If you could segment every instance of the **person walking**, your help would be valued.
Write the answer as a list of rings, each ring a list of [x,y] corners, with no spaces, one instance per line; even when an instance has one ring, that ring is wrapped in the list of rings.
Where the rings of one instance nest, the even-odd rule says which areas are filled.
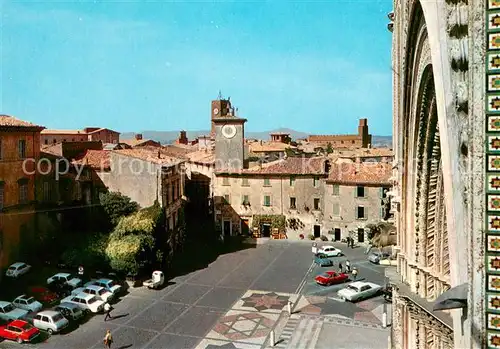
[[[346,268],[346,272],[349,273],[351,271],[351,267],[350,262],[349,260],[346,260],[345,264]]]
[[[338,266],[340,273],[344,272],[343,271],[343,266],[341,262],[340,261]]]
[[[105,348],[111,348],[111,344],[113,343],[113,338],[110,330],[107,330],[106,334],[103,341],[104,341]]]
[[[106,317],[105,315],[104,321],[107,321],[108,318],[111,319],[113,318],[110,314],[112,310],[112,308],[110,304],[109,303],[105,303],[104,308],[104,309],[106,313]]]
[[[353,268],[352,274],[355,281],[357,278],[358,270],[355,268]]]

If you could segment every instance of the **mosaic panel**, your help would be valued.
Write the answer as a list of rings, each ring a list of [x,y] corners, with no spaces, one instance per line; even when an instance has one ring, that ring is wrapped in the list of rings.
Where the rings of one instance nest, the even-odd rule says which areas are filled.
[[[488,0],[488,8],[489,10],[500,9],[500,0]]]
[[[487,257],[487,271],[491,273],[500,273],[500,256],[490,255],[488,256]]]
[[[487,182],[486,184],[488,193],[489,192],[496,192],[500,193],[500,174],[487,174]]]
[[[500,96],[492,94],[487,96],[487,111],[490,113],[500,113]],[[499,36],[500,39],[500,33],[498,36]]]
[[[498,294],[493,294],[489,293],[491,294],[487,294],[487,307],[486,307],[488,312],[499,313],[500,313],[500,295]]]
[[[500,236],[498,235],[488,235],[487,238],[487,251],[490,252],[500,252]]]
[[[486,13],[487,47],[485,67],[486,73],[486,125],[485,130],[486,142],[485,146],[487,163],[486,168],[486,217],[486,233],[485,240],[487,244],[485,258],[487,281],[486,290],[487,294],[486,301],[486,321],[488,348],[500,348],[500,93],[500,0],[488,0]]]
[[[488,16],[488,30],[493,31],[500,30],[500,14],[497,10],[497,12],[491,11],[491,12]]]
[[[489,53],[487,56],[487,70],[491,72],[500,72],[500,53]]]

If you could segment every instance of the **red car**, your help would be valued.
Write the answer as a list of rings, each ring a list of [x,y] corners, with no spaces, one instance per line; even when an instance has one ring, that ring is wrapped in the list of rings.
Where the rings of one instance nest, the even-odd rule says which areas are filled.
[[[19,343],[28,342],[32,342],[40,333],[39,329],[34,327],[25,321],[21,320],[15,320],[4,326],[0,326],[0,338],[16,341]]]
[[[48,304],[50,305],[54,303],[58,300],[58,295],[55,293],[44,287],[40,287],[36,286],[38,287],[32,287],[30,290],[30,295],[32,296],[38,301],[44,304]]]
[[[344,273],[338,273],[334,271],[326,271],[326,272],[317,276],[316,276],[315,280],[318,284],[327,286],[335,284],[342,283],[348,280],[348,275]]]

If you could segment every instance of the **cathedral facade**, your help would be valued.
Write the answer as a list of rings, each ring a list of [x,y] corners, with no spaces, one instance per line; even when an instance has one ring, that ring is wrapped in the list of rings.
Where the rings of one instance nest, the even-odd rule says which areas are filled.
[[[495,262],[500,254],[500,74],[500,44],[500,0],[394,0],[394,10],[389,15],[388,29],[393,32],[393,40],[394,148],[395,153],[393,202],[398,232],[398,272],[389,276],[393,288],[393,319],[391,340],[393,348],[500,348],[500,291],[500,258]]]

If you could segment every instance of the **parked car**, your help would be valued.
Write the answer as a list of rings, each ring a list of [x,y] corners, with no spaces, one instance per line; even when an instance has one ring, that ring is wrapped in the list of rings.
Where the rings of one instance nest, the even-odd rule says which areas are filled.
[[[387,259],[390,257],[390,253],[378,251],[374,251],[369,254],[367,258],[370,262],[375,264],[379,264],[381,260],[386,259]]]
[[[345,288],[338,291],[338,295],[343,299],[353,302],[372,297],[378,294],[382,291],[382,286],[378,285],[374,283],[357,281],[359,282],[354,282]]]
[[[47,288],[51,291],[55,293],[56,293],[59,298],[64,298],[70,295],[72,291],[74,288],[61,279],[59,279],[54,281],[47,285]]]
[[[83,317],[85,315],[84,314],[80,306],[76,304],[72,303],[63,302],[59,304],[59,305],[52,309],[53,310],[59,312],[67,319],[71,321],[76,321]]]
[[[328,258],[325,254],[319,253],[315,255],[315,257],[314,262],[320,266],[321,267],[326,267],[333,266],[333,261],[329,259]]]
[[[79,295],[77,294],[83,293],[96,296],[98,299],[104,301],[105,303],[108,302],[112,301],[114,297],[114,294],[106,289],[106,288],[99,286],[91,285],[89,286],[75,289],[72,293],[72,295]]]
[[[27,322],[23,320],[15,320],[5,325],[0,327],[0,337],[6,339],[19,342],[17,343],[31,342],[37,337],[39,336],[40,332],[38,329]]]
[[[23,294],[23,295],[20,296],[14,299],[14,301],[12,302],[15,307],[23,309],[29,312],[36,312],[42,310],[43,306],[43,305],[34,298]]]
[[[343,273],[338,273],[334,271],[327,271],[315,277],[315,280],[318,284],[326,286],[346,282],[349,278],[347,274]]]
[[[84,312],[88,312],[97,313],[102,312],[104,308],[104,302],[98,299],[96,296],[83,293],[78,294],[80,295],[75,295],[69,296],[60,301],[63,303],[72,303],[78,305]]]
[[[32,325],[41,330],[47,331],[49,334],[58,333],[69,325],[69,321],[59,312],[52,310],[45,310],[32,315],[27,315],[26,321],[30,322]]]
[[[85,286],[98,286],[102,287],[106,289],[115,295],[120,293],[123,287],[111,279],[101,278],[102,279],[93,280],[85,284]]]
[[[328,257],[335,257],[343,255],[341,250],[334,247],[335,246],[328,245],[324,245],[326,246],[322,246],[318,251],[318,253],[320,253],[324,254]]]
[[[46,287],[36,286],[29,289],[29,295],[33,296],[36,300],[42,303],[42,304],[51,305],[57,302],[59,297],[58,296],[55,292],[53,292],[47,288]]]
[[[12,303],[3,301],[0,301],[0,319],[7,321],[17,320],[18,319],[25,317],[28,313],[29,312],[25,310],[20,308],[16,308]]]
[[[68,273],[58,273],[47,279],[47,284],[49,285],[54,282],[61,281],[70,286],[74,288],[80,287],[82,284],[82,280]]]
[[[25,263],[21,262],[17,262],[9,266],[9,267],[6,272],[6,276],[16,278],[24,274],[25,274],[31,270],[31,266]]]

